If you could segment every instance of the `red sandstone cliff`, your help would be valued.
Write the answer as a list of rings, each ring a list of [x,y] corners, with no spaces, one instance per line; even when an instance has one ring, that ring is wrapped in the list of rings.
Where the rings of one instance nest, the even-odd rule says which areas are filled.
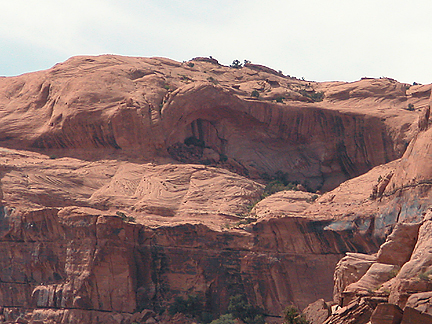
[[[374,188],[372,198],[379,201],[378,206],[380,212],[375,219],[375,230],[389,234],[376,255],[349,254],[338,263],[335,272],[334,301],[341,307],[327,319],[318,318],[321,307],[319,302],[313,305],[306,311],[313,323],[335,324],[340,323],[365,323],[370,320],[372,324],[395,323],[432,323],[432,311],[431,258],[430,254],[431,246],[430,232],[431,222],[431,195],[432,175],[430,167],[430,159],[431,153],[430,142],[432,131],[429,127],[429,107],[419,118],[420,131],[412,141],[402,158],[387,165]],[[384,186],[379,190],[374,189]]]
[[[419,110],[426,105],[430,94],[430,87],[401,84],[391,79],[365,79],[352,83],[333,82],[323,84],[298,80],[259,70],[252,64],[239,70],[200,60],[180,63],[165,59],[151,59],[110,56],[95,57],[75,57],[48,70],[0,80],[0,124],[2,145],[15,148],[60,150],[62,154],[73,156],[83,151],[89,156],[97,154],[105,155],[111,151],[117,154],[150,158],[173,156],[179,160],[194,162],[221,154],[239,163],[244,172],[273,174],[277,171],[287,172],[292,180],[302,181],[313,188],[332,189],[344,180],[365,172],[372,167],[399,158],[414,133],[412,123],[416,120]],[[181,154],[184,147],[176,145],[193,135],[217,154]],[[416,111],[406,110],[411,103]],[[251,96],[254,89],[259,97]]]
[[[201,296],[206,311],[215,315],[227,309],[229,296],[244,292],[252,304],[261,308],[269,315],[279,316],[285,306],[292,303],[302,308],[318,298],[332,299],[334,266],[348,252],[375,253],[397,222],[421,219],[430,202],[427,187],[430,178],[425,168],[415,169],[416,157],[422,154],[421,164],[428,165],[428,155],[418,146],[426,128],[422,109],[428,105],[431,86],[409,86],[390,79],[365,79],[352,83],[319,83],[297,80],[256,65],[235,69],[202,59],[181,63],[159,58],[75,57],[48,70],[0,80],[0,138],[1,188],[0,239],[3,252],[0,257],[0,303],[6,321],[24,317],[30,322],[47,321],[66,323],[128,323],[137,319],[136,312],[146,309],[160,311],[168,307],[175,297],[192,293]],[[298,181],[311,190],[329,191],[317,199],[312,192],[281,192],[262,200],[249,213],[249,206],[259,200],[266,180],[278,171],[291,181]],[[382,180],[389,174],[393,174],[384,187]]]

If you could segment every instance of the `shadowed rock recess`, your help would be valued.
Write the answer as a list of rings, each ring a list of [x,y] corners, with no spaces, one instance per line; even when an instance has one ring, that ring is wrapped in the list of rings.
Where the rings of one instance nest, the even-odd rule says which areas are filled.
[[[391,316],[407,324],[415,318],[432,318],[430,241],[429,237],[432,173],[429,120],[431,85],[410,86],[388,78],[374,79],[364,78],[356,82],[311,82],[288,76],[252,62],[238,68],[222,66],[213,58],[198,58],[182,63],[163,58],[137,58],[108,55],[93,57],[74,57],[48,70],[0,79],[0,322],[41,323],[192,323],[190,316],[170,312],[180,297],[199,300],[200,321],[209,322],[227,311],[231,296],[241,295],[271,323],[281,323],[284,308],[293,304],[301,309],[321,298],[306,314],[313,323],[386,323],[382,319]]]

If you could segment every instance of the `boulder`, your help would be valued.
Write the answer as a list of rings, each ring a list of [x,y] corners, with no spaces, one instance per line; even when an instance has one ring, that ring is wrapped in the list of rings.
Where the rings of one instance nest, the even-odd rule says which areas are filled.
[[[371,324],[399,324],[401,321],[403,316],[403,312],[397,305],[385,303],[382,303],[377,306],[372,314],[371,319]]]
[[[400,267],[395,265],[384,264],[375,262],[370,267],[362,277],[358,281],[347,286],[343,292],[344,302],[345,303],[349,302],[356,294],[363,293],[367,293],[371,294],[379,289],[383,284],[396,276]]]
[[[367,301],[363,299],[356,299],[346,306],[340,308],[327,319],[323,324],[365,324],[369,322],[373,311],[373,309]]]
[[[411,294],[408,299],[406,305],[406,307],[408,307],[416,310],[422,312],[420,313],[431,315],[432,317],[432,292],[428,291],[430,292],[424,292]]]
[[[334,283],[333,300],[340,305],[342,305],[342,294],[346,287],[353,283],[357,282],[368,270],[371,266],[376,260],[376,257],[370,255],[355,253],[347,253],[347,255],[339,261],[335,269],[334,274]]]
[[[331,314],[331,311],[329,307],[323,299],[320,299],[315,302],[311,304],[310,304],[304,309],[302,313],[303,313],[307,321],[311,324],[320,324],[324,323]]]
[[[145,309],[145,310],[133,314],[130,318],[130,322],[132,323],[136,322],[137,323],[143,324],[141,323],[151,323],[152,319],[153,321],[155,316],[156,318],[156,314],[151,310]]]
[[[419,324],[417,323],[426,324],[432,324],[432,316],[427,314],[424,314],[417,310],[409,307],[405,307],[403,316],[401,324]]]
[[[432,284],[430,278],[432,271],[432,254],[430,251],[430,247],[432,244],[432,222],[430,219],[431,213],[429,212],[425,217],[425,221],[420,227],[417,242],[411,256],[410,260],[403,265],[395,279],[391,289],[389,300],[392,303],[398,304],[400,307],[404,307],[408,297],[414,292],[424,292],[432,290]]]
[[[392,233],[388,237],[386,241],[380,248],[377,255],[377,262],[381,263],[390,264],[401,266],[409,260],[414,249],[415,245],[417,241],[418,231],[420,227],[421,223],[397,223]]]

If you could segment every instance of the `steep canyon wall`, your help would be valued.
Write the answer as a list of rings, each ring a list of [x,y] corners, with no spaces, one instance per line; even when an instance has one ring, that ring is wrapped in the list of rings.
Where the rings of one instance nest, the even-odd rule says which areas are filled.
[[[276,320],[286,305],[293,303],[302,308],[318,298],[332,299],[334,267],[346,252],[375,253],[399,220],[415,220],[428,205],[429,190],[407,191],[415,183],[427,184],[428,179],[410,167],[423,150],[408,144],[425,126],[417,123],[429,101],[430,86],[409,86],[390,79],[365,79],[352,83],[337,82],[319,83],[299,80],[253,64],[237,69],[221,66],[216,61],[199,59],[181,63],[161,58],[131,58],[107,55],[98,57],[75,57],[48,70],[0,80],[0,139],[1,189],[0,238],[3,252],[0,256],[0,316],[6,320],[51,321],[61,323],[136,323],[136,314],[146,309],[161,313],[169,307],[176,296],[199,295],[206,312],[216,315],[227,310],[230,295],[245,294],[249,302]],[[265,184],[280,173],[286,181],[296,182],[313,192],[284,191],[264,198]],[[389,172],[395,175],[382,186]]]

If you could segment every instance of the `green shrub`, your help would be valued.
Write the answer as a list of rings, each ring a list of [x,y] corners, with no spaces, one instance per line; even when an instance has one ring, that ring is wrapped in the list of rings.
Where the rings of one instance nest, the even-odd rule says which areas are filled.
[[[310,197],[311,198],[306,199],[307,202],[312,203],[319,197],[317,194],[315,194]]]
[[[298,182],[292,182],[288,181],[288,174],[281,171],[277,171],[274,176],[270,176],[267,172],[261,174],[261,178],[267,182],[263,192],[259,198],[247,207],[247,213],[242,213],[238,215],[240,216],[246,217],[256,205],[258,203],[263,199],[277,192],[288,190],[297,190]],[[249,217],[237,223],[237,226],[250,223],[256,221],[254,218]],[[317,194],[315,198],[313,195],[310,199],[313,201],[319,196]]]
[[[430,276],[432,275],[432,268],[431,270],[425,271],[421,273],[418,274],[418,278],[421,280],[430,282],[431,280]]]
[[[181,74],[179,75],[181,80],[184,81],[193,81],[193,79],[186,75]]]
[[[237,60],[234,60],[230,66],[232,68],[237,68],[237,69],[242,67],[242,65],[240,61],[236,59]]]
[[[298,182],[292,182],[288,180],[288,174],[281,171],[277,171],[273,176],[271,176],[267,173],[265,173],[261,174],[261,178],[264,180],[268,181],[261,198],[262,199],[277,192],[287,190],[297,190],[297,186]]]
[[[125,222],[135,222],[135,218],[132,216],[128,216],[124,213],[120,211],[118,211],[117,210],[116,215],[119,217]]]
[[[267,184],[264,190],[264,194],[269,195],[271,195],[277,192],[285,190],[285,186],[281,181],[277,180],[274,180]]]
[[[288,173],[280,171],[276,171],[272,178],[273,180],[277,180],[281,182],[285,185],[291,184],[290,183],[288,179]]]
[[[413,104],[411,102],[409,105],[408,103],[408,107],[407,110],[412,111],[416,110],[415,109]]]
[[[272,179],[272,177],[266,172],[262,173],[260,176],[263,180],[267,181],[271,181]]]
[[[214,318],[213,314],[212,314],[208,312],[204,312],[202,313],[201,313],[200,317],[200,321],[203,323],[210,323],[212,322]]]
[[[188,61],[187,66],[191,68],[194,67],[194,63],[190,62],[189,63]]]
[[[257,90],[253,90],[251,94],[252,97],[259,98],[260,95],[258,91]]]
[[[173,304],[169,306],[168,311],[170,315],[174,315],[177,313],[182,313],[194,317],[198,317],[202,314],[203,310],[203,304],[200,297],[195,295],[190,295],[185,299],[182,297],[176,297]]]
[[[395,277],[396,277],[399,272],[400,268],[396,268],[392,269],[389,273],[389,279],[391,279]]]
[[[286,307],[283,313],[284,324],[309,324],[309,323],[300,312],[297,307],[296,307],[292,305]]]
[[[324,98],[324,94],[323,92],[309,91],[303,89],[299,91],[299,93],[306,97],[311,99],[315,102],[319,102],[323,100]]]
[[[238,318],[248,324],[264,324],[265,322],[260,310],[254,307],[248,303],[246,297],[243,295],[236,295],[230,298],[230,302],[228,308],[228,312],[232,314],[234,318]]]
[[[239,221],[234,224],[234,227],[237,228],[242,225],[247,225],[257,221],[257,219],[256,218],[248,217],[246,218],[245,218]],[[253,208],[252,206],[251,210]],[[242,216],[244,216],[243,214]],[[250,213],[250,210],[249,211]]]
[[[208,81],[214,83],[214,84],[218,84],[220,82],[218,80],[211,76],[207,78]]]
[[[204,141],[193,136],[190,136],[184,140],[184,144],[188,146],[192,146],[205,147],[205,143]]]
[[[283,100],[286,98],[284,97],[278,97],[274,100],[276,100],[276,102],[281,103],[283,103]]]
[[[227,155],[226,155],[222,153],[220,155],[220,161],[222,162],[226,162],[228,159]]]
[[[296,184],[291,182],[286,184],[286,185],[280,180],[273,180],[267,184],[264,190],[264,195],[268,196],[280,191],[289,190],[296,190]]]
[[[252,324],[264,324],[266,323],[263,315],[261,314],[257,314],[259,315],[255,315],[254,319],[253,317],[253,322],[250,323]]]
[[[234,318],[232,314],[224,314],[226,315],[222,315],[217,319],[212,321],[210,324],[234,324],[236,323]]]

